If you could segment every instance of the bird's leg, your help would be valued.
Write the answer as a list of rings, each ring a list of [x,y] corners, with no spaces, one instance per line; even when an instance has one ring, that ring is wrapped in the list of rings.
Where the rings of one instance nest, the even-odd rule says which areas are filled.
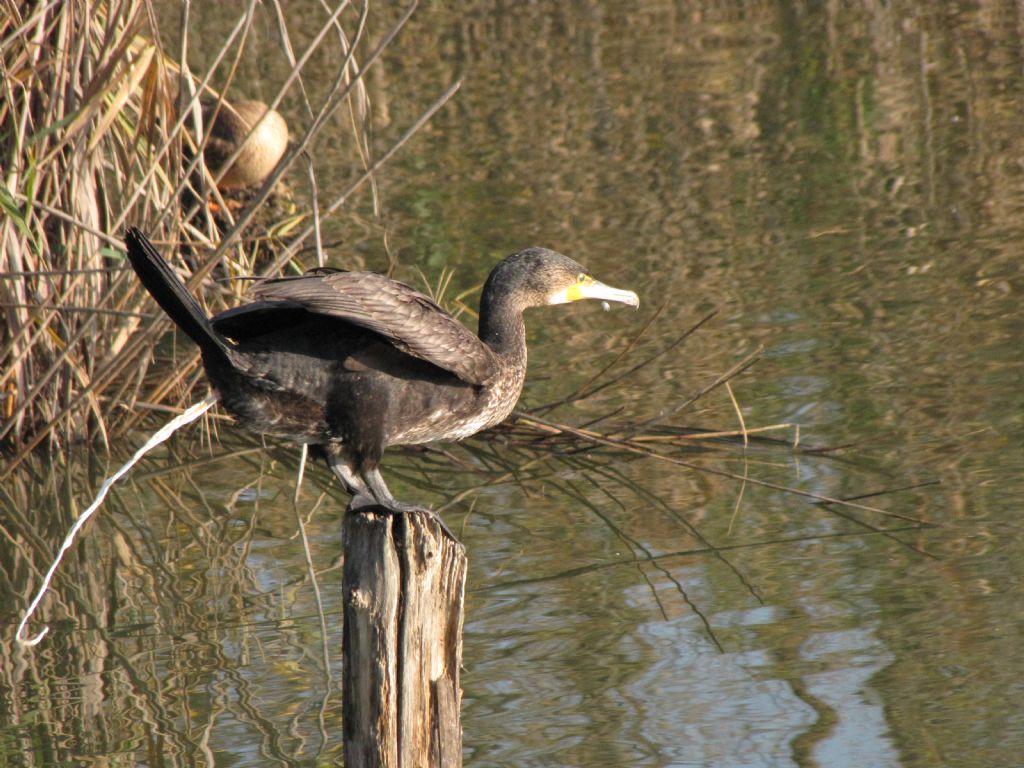
[[[414,505],[406,504],[395,499],[388,488],[378,468],[374,468],[363,471],[361,478],[369,489],[372,496],[379,504],[395,511],[404,512],[421,508]]]
[[[347,492],[353,497],[351,505],[354,509],[376,503],[375,495],[367,486],[362,479],[347,462],[341,453],[328,451],[326,459],[328,466],[339,480]]]
[[[398,501],[393,497],[377,467],[363,471],[362,477],[372,493],[373,497],[378,504],[399,513],[405,513],[415,510],[424,512],[433,517],[448,536],[457,541],[459,540],[446,525],[439,514],[427,508]]]

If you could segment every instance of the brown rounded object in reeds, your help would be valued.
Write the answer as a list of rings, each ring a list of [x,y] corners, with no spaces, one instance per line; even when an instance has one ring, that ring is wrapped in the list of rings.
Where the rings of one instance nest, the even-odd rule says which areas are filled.
[[[244,100],[232,103],[224,102],[205,105],[203,110],[210,134],[204,150],[205,162],[215,177],[241,144],[242,150],[217,184],[221,190],[245,188],[260,184],[271,172],[284,154],[288,141],[288,127],[282,116],[274,110],[269,110],[264,102]]]

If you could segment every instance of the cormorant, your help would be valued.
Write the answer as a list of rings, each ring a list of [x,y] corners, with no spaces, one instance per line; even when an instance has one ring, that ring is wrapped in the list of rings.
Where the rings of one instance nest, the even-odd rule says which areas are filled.
[[[427,297],[401,283],[375,273],[318,269],[301,276],[261,280],[250,290],[256,301],[208,317],[140,229],[128,228],[125,239],[129,260],[145,288],[176,324],[199,345],[206,373],[222,405],[248,430],[323,448],[328,465],[353,498],[353,508],[372,502],[398,512],[409,508],[392,497],[378,469],[387,446],[462,439],[505,420],[517,403],[525,378],[527,354],[523,312],[526,308],[591,298],[639,306],[637,294],[598,283],[580,264],[554,251],[533,247],[508,256],[491,271],[480,299],[479,338]]]

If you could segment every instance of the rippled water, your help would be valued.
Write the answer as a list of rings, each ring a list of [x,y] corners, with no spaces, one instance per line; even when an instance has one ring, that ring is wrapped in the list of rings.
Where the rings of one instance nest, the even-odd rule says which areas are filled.
[[[498,256],[532,243],[556,248],[589,265],[600,279],[639,292],[641,311],[580,306],[536,310],[530,318],[531,366],[524,406],[557,401],[593,376],[650,324],[618,370],[664,347],[713,308],[719,313],[687,342],[600,394],[548,416],[578,425],[600,416],[732,430],[739,426],[734,407],[721,387],[679,413],[675,409],[761,345],[762,360],[731,383],[747,427],[799,423],[802,445],[849,446],[836,455],[796,454],[781,445],[728,446],[686,458],[700,466],[880,508],[902,518],[821,505],[800,496],[661,461],[597,451],[536,462],[513,481],[494,482],[489,451],[523,464],[516,444],[473,442],[455,454],[478,473],[414,454],[389,456],[384,467],[397,496],[439,503],[483,484],[444,513],[469,550],[463,718],[467,765],[551,766],[718,765],[1017,765],[1024,745],[1020,498],[1024,495],[1024,321],[1020,248],[1024,226],[1024,88],[1019,11],[1011,4],[822,5],[614,4],[583,3],[422,7],[369,79],[379,153],[457,76],[465,79],[459,95],[394,159],[380,179],[382,218],[363,199],[356,214],[327,224],[333,263],[384,269],[390,256],[411,283],[453,267],[452,295],[476,287]],[[67,616],[29,660],[16,657],[8,638],[0,690],[0,753],[9,765],[125,764],[314,765],[337,759],[342,749],[337,688],[326,699],[320,628],[290,502],[296,457],[291,449],[260,450],[222,426],[212,449],[184,436],[132,477],[82,543],[60,595]],[[330,669],[340,673],[340,496],[332,493],[309,515],[328,476],[320,471],[302,499],[328,622]],[[103,458],[47,482],[21,476],[18,488],[39,499],[83,500],[107,470]],[[287,71],[268,31],[243,72],[264,97]],[[322,200],[353,176],[351,148],[325,145],[316,154]],[[5,596],[3,621],[13,622],[26,595]],[[371,29],[382,34],[390,11],[377,9]],[[196,30],[219,30],[213,15],[196,19]],[[56,542],[64,521],[39,534]],[[768,434],[789,442],[794,426]]]

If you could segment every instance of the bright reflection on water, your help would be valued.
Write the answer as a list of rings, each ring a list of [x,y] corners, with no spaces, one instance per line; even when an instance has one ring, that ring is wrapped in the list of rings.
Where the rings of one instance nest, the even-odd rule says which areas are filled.
[[[666,305],[623,365],[661,349],[714,306],[720,314],[681,347],[589,400],[549,415],[577,425],[603,414],[733,430],[736,414],[721,388],[681,413],[665,415],[761,344],[764,359],[732,384],[748,427],[799,422],[804,444],[855,446],[838,456],[795,455],[783,448],[728,449],[697,464],[833,497],[853,497],[940,481],[860,502],[940,525],[922,530],[902,519],[811,504],[808,499],[666,463],[592,452],[530,465],[514,484],[398,452],[384,464],[397,495],[441,503],[463,489],[487,484],[444,513],[469,548],[463,713],[467,764],[522,766],[1015,765],[1024,749],[1020,505],[1024,449],[1020,248],[1024,194],[1024,98],[1017,8],[994,3],[800,6],[643,3],[633,7],[587,3],[424,6],[369,79],[379,154],[455,76],[466,77],[461,94],[394,160],[380,180],[383,220],[362,200],[358,216],[327,223],[335,265],[386,268],[384,234],[403,279],[456,269],[450,295],[474,288],[501,254],[536,242],[587,262],[599,278],[640,293],[641,311],[578,306],[536,311],[530,319],[531,367],[525,404],[558,401],[601,369]],[[324,698],[320,629],[290,505],[294,450],[231,454],[231,438],[210,450],[184,437],[121,490],[87,538],[61,589],[64,621],[23,668],[8,645],[0,689],[0,753],[9,765],[62,765],[120,755],[124,764],[324,765],[341,754],[340,694]],[[340,674],[340,497],[331,494],[309,520],[314,559],[324,598],[334,679]],[[268,16],[241,71],[259,98],[287,73]],[[349,148],[324,145],[317,154],[321,200],[344,188],[358,166]],[[16,487],[32,499],[83,499],[105,472],[97,467],[39,487],[27,476]],[[301,512],[308,516],[327,475],[311,476]],[[455,455],[481,470],[489,458],[472,444]],[[197,17],[195,34],[221,34],[225,20]],[[20,591],[2,601],[9,623],[27,598]],[[386,29],[389,11],[377,9],[373,33]],[[38,533],[54,543],[67,520]],[[25,584],[25,561],[4,563]]]

